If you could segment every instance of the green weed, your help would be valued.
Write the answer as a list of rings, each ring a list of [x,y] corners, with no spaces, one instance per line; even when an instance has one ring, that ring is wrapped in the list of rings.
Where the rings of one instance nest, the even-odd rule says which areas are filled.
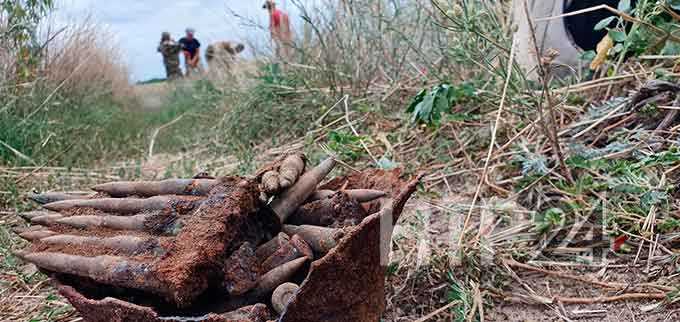
[[[442,114],[447,113],[452,113],[451,109],[453,105],[467,102],[475,95],[475,87],[469,83],[463,83],[455,86],[444,84],[437,85],[429,90],[424,89],[417,94],[407,108],[406,112],[412,114],[411,122],[416,123],[421,123],[438,126],[442,119]],[[453,114],[452,118],[458,117],[463,120],[471,116],[464,114]]]
[[[470,289],[466,288],[463,283],[455,278],[452,273],[449,273],[449,279],[450,287],[448,297],[449,302],[458,302],[452,309],[455,316],[454,322],[461,322],[468,321],[468,316],[474,316],[474,321],[480,320],[476,312],[472,312],[474,300],[473,293]]]
[[[30,100],[24,100],[0,112],[0,141],[6,143],[0,147],[0,163],[11,166],[32,166],[55,165],[70,167],[90,167],[97,162],[105,159],[114,160],[143,157],[146,152],[151,134],[155,129],[184,114],[182,122],[163,131],[157,138],[156,151],[169,152],[178,151],[194,144],[201,130],[215,125],[215,116],[219,115],[219,93],[207,83],[199,82],[188,88],[178,88],[168,99],[165,107],[158,111],[145,111],[118,103],[107,97],[100,97],[93,101],[86,100],[81,101],[58,97],[36,111],[27,107],[39,106],[46,96],[37,96]]]
[[[328,141],[328,148],[344,159],[357,160],[365,154],[365,152],[360,142],[363,138],[355,135],[348,131],[330,131],[327,137]]]

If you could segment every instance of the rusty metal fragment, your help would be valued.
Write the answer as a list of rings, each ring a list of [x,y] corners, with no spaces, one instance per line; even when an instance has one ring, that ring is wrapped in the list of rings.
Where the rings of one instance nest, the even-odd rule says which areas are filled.
[[[309,275],[298,291],[294,299],[290,303],[279,321],[285,322],[339,321],[372,322],[379,321],[385,307],[384,296],[384,280],[385,268],[380,266],[380,217],[375,217],[355,228],[342,240],[338,246],[321,259],[312,263]]]
[[[189,321],[222,322],[265,322],[272,318],[272,314],[265,304],[257,304],[245,307],[232,311],[221,313],[211,313],[198,315],[176,316],[161,316],[152,307],[141,306],[117,299],[109,297],[99,300],[88,299],[72,287],[63,285],[58,287],[59,292],[73,305],[86,322],[128,322],[132,321],[157,322],[185,322]]]
[[[260,276],[260,271],[255,250],[251,244],[246,242],[225,261],[223,269],[224,275],[224,280],[223,285],[228,293],[235,296],[245,294],[256,286]]]
[[[291,242],[283,243],[280,248],[267,258],[260,266],[260,270],[265,273],[288,262],[301,257],[305,257]]]
[[[354,178],[345,178],[346,182],[372,181],[374,185],[392,193],[393,199],[393,208],[387,217],[379,213],[366,218],[360,225],[352,228],[336,247],[321,259],[313,262],[309,274],[278,322],[307,322],[318,321],[341,322],[378,322],[385,308],[384,287],[384,279],[386,267],[381,265],[381,237],[381,226],[384,220],[396,220],[400,215],[406,202],[415,191],[419,178],[406,184],[402,181],[390,182],[395,174],[378,170],[378,177]],[[387,189],[390,185],[394,189]],[[388,226],[394,224],[389,221]]]
[[[288,219],[288,223],[295,225],[311,225],[331,227],[337,227],[352,226],[357,224],[367,216],[366,212],[359,202],[343,191],[340,191],[327,198],[308,203],[302,206]]]
[[[69,207],[50,207],[60,212],[26,214],[26,219],[46,226],[17,230],[34,244],[20,255],[54,276],[60,291],[73,305],[85,321],[103,322],[144,321],[284,322],[331,321],[378,322],[385,308],[384,289],[385,267],[381,266],[381,247],[389,246],[391,227],[403,210],[404,205],[416,188],[418,179],[407,183],[400,178],[400,171],[369,170],[330,180],[326,185],[317,185],[336,163],[332,159],[303,174],[305,156],[289,155],[250,179],[236,178],[204,179],[138,183],[117,183],[98,186],[99,190],[115,196],[145,195],[151,198],[138,200],[107,198],[101,194],[88,201],[65,201],[61,205],[85,205],[83,210],[71,211]],[[286,175],[283,185],[293,184],[289,190],[276,197],[269,208],[259,199],[264,188],[260,179],[269,171],[280,171]],[[164,192],[177,192],[200,194],[204,197],[189,197],[195,206],[179,209]],[[313,191],[334,190],[333,194],[301,206]],[[118,216],[86,209],[96,204]],[[361,199],[347,191],[362,191]],[[137,203],[154,204],[138,208]],[[187,188],[190,183],[198,185],[194,188]]]
[[[221,275],[222,269],[220,259],[239,247],[244,238],[249,226],[253,227],[258,219],[257,211],[259,207],[259,191],[254,181],[245,180],[234,186],[218,186],[214,188],[192,217],[188,218],[185,225],[164,257],[152,267],[158,279],[166,281],[169,292],[166,297],[181,307],[189,306],[197,297],[215,283],[220,284],[216,278]]]

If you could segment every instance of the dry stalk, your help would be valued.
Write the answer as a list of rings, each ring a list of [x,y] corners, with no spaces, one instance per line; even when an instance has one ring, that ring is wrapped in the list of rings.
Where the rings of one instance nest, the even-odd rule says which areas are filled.
[[[156,139],[161,130],[165,128],[169,127],[176,123],[182,119],[186,113],[184,113],[179,116],[173,120],[157,128],[154,132],[151,137],[149,146],[148,151],[148,159],[151,159],[153,156],[153,152]]]
[[[623,283],[605,282],[594,280],[581,276],[577,276],[569,273],[553,271],[517,262],[513,260],[506,260],[505,262],[508,266],[541,273],[547,275],[559,278],[571,280],[593,285],[607,289],[623,290],[632,287],[642,287],[653,288],[662,291],[669,292],[675,290],[674,288],[650,283],[642,283],[638,285],[632,285]]]
[[[368,154],[376,164],[378,166],[379,162],[373,154],[360,136],[358,132],[353,125],[352,122],[349,117],[349,105],[348,101],[349,99],[349,95],[345,95],[343,98],[344,101],[345,119],[348,125],[356,137],[357,136],[359,139],[359,141],[362,146]]]
[[[610,296],[588,297],[571,297],[557,296],[547,297],[517,294],[503,294],[503,300],[507,302],[526,304],[528,299],[530,303],[543,304],[553,304],[557,303],[568,304],[596,304],[617,302],[624,301],[655,300],[663,300],[667,298],[666,293],[627,293],[625,294]]]
[[[545,134],[552,146],[553,151],[561,169],[562,174],[573,186],[574,180],[571,171],[567,166],[564,157],[560,144],[558,136],[558,124],[556,123],[555,106],[550,87],[550,83],[552,76],[552,70],[551,65],[552,61],[559,53],[555,52],[551,53],[544,57],[538,46],[538,43],[534,32],[535,28],[528,7],[527,1],[524,0],[524,10],[527,18],[530,31],[531,39],[533,45],[536,53],[537,63],[537,72],[543,87],[541,98],[536,105],[538,110],[539,118]],[[546,123],[543,106],[544,104],[548,111],[548,120]]]
[[[490,160],[491,160],[496,142],[498,128],[500,123],[503,110],[506,102],[507,94],[512,74],[516,49],[516,40],[513,38],[507,69],[507,76],[505,82],[501,99],[497,113],[492,133],[491,140],[487,154],[481,178],[479,180],[472,202],[472,204],[467,214],[458,242],[458,249],[462,249],[465,234],[469,226],[471,217],[480,194],[483,183],[486,182],[486,176],[488,175]]]
[[[429,320],[433,318],[439,314],[449,309],[458,304],[460,303],[456,301],[453,301],[443,306],[423,317],[419,319],[414,321],[415,322],[424,322]]]

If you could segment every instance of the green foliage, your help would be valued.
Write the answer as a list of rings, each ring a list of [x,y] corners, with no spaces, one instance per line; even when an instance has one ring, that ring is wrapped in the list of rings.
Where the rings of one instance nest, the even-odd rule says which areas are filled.
[[[412,114],[411,122],[415,123],[423,123],[429,125],[439,125],[441,121],[443,113],[451,112],[452,105],[463,103],[469,100],[475,93],[475,88],[469,83],[463,83],[456,86],[452,86],[448,84],[443,84],[437,85],[428,91],[425,89],[420,91],[414,98],[408,107],[406,112]]]
[[[631,4],[631,0],[621,0],[618,5],[618,10],[624,12],[629,13],[632,8]]]
[[[148,85],[152,84],[163,83],[167,81],[167,79],[163,78],[154,78],[150,79],[142,81],[139,81],[135,84],[140,85]]]
[[[274,145],[284,143],[291,138],[304,136],[310,125],[314,123],[319,116],[320,104],[324,100],[314,94],[308,94],[303,96],[283,94],[279,93],[276,88],[267,83],[260,83],[245,91],[241,89],[223,93],[223,98],[230,111],[224,114],[218,128],[226,145],[231,149],[250,149],[254,146],[267,143]]]
[[[601,159],[597,159],[587,158],[581,155],[574,155],[565,161],[568,166],[573,169],[600,169],[606,166],[606,161]]]
[[[386,272],[386,276],[391,277],[389,276],[394,276],[398,273],[399,267],[399,263],[397,262],[391,262],[387,267]]]
[[[612,16],[602,20],[595,25],[594,30],[602,30],[608,27],[617,17],[616,16]]]
[[[521,166],[522,174],[525,176],[537,175],[539,176],[547,174],[549,171],[548,163],[548,159],[543,155],[532,153],[527,151],[527,152],[520,154],[516,154],[513,161],[518,162]]]
[[[644,210],[648,211],[654,206],[661,206],[668,203],[669,199],[669,195],[663,191],[652,190],[644,192],[640,199],[641,206]]]
[[[7,39],[13,41],[16,45],[20,45],[35,39],[35,33],[40,20],[47,14],[54,4],[52,0],[29,0],[25,1],[19,0],[0,0],[1,15],[7,18],[6,24],[11,27],[2,34],[0,34],[0,39]]]
[[[48,13],[53,6],[53,0],[0,0],[0,21],[4,26],[0,31],[0,42],[11,44],[11,50],[13,55],[17,58],[16,62],[15,71],[21,82],[36,76],[34,70],[38,64],[43,45],[38,40],[37,31],[39,23]],[[2,50],[7,50],[8,48],[3,46]]]
[[[360,142],[363,138],[355,135],[349,131],[330,131],[327,137],[329,149],[336,153],[344,159],[348,159],[353,161],[357,160],[365,154],[362,146]]]
[[[559,208],[550,208],[544,212],[535,216],[534,221],[534,226],[536,230],[540,233],[546,233],[551,229],[559,226],[564,224],[565,218],[565,214],[563,210]]]
[[[285,73],[282,69],[280,64],[276,63],[272,63],[261,66],[257,78],[264,85],[277,85],[293,87],[297,86],[302,84],[303,82],[299,81],[299,77],[293,73]]]
[[[640,154],[640,156],[613,160],[596,157],[604,154],[599,152],[579,149],[571,149],[575,154],[567,160],[568,166],[574,170],[576,183],[572,185],[561,180],[551,183],[559,189],[573,196],[578,196],[583,200],[590,198],[596,201],[587,201],[592,205],[606,197],[607,209],[614,209],[646,217],[654,207],[660,213],[670,213],[672,206],[672,197],[670,193],[673,187],[670,183],[663,184],[657,173],[676,165],[680,162],[680,150],[674,146],[666,150],[651,154]],[[614,215],[604,218],[608,223],[622,229],[637,231],[641,228],[639,222],[632,222],[626,218]],[[624,144],[613,142],[609,146],[600,149],[607,154],[618,150]],[[664,229],[669,232],[677,228],[673,220],[664,222]],[[566,203],[560,201],[557,206],[563,209],[575,209],[565,207]],[[545,216],[537,218],[542,220]]]
[[[157,138],[154,151],[178,151],[191,144],[207,123],[212,127],[220,115],[218,108],[219,94],[207,82],[198,82],[193,87],[179,88],[171,94],[163,108],[157,111],[145,111],[138,108],[130,108],[114,101],[109,97],[99,97],[95,100],[84,100],[55,97],[47,104],[36,111],[36,106],[40,106],[48,93],[26,97],[0,112],[0,141],[27,156],[31,161],[22,158],[5,146],[0,145],[0,164],[12,166],[29,165],[56,165],[70,167],[88,167],[103,159],[118,160],[143,156],[147,150],[151,133],[157,128],[184,114],[181,124],[166,128]]]
[[[618,10],[629,14],[647,24],[643,24],[638,22],[632,23],[626,21],[623,17],[613,16],[606,18],[597,23],[594,29],[599,30],[607,29],[609,37],[616,43],[609,54],[613,57],[617,56],[619,64],[627,57],[631,55],[653,54],[674,55],[680,52],[680,44],[649,27],[651,25],[670,34],[676,35],[679,29],[677,22],[669,15],[664,13],[664,1],[642,0],[635,2],[635,9],[631,0],[620,0],[618,6]],[[677,0],[668,0],[668,4],[672,9],[678,6]]]
[[[469,113],[471,112],[455,112],[446,116],[446,121],[453,122],[461,122],[478,120],[481,118],[480,115],[474,114]]]
[[[280,66],[281,65],[273,63],[275,64],[269,64],[262,67],[260,71],[261,76],[258,78],[265,84],[280,84],[282,77]]]
[[[448,302],[456,302],[457,304],[453,306],[452,310],[455,316],[453,321],[458,322],[462,322],[467,321],[468,316],[473,315],[474,317],[474,321],[478,321],[479,317],[476,312],[472,312],[474,301],[472,291],[466,288],[463,283],[456,279],[450,271],[448,275],[449,279],[450,287],[448,295]]]
[[[674,218],[670,218],[661,222],[658,227],[659,231],[663,233],[670,233],[677,232],[680,228],[680,220]]]
[[[636,166],[640,167],[663,166],[671,166],[677,164],[680,160],[680,150],[676,147],[671,147],[671,149],[643,157]]]
[[[674,42],[667,42],[661,52],[661,55],[666,55],[673,56],[680,55],[680,43]]]
[[[597,55],[597,53],[593,50],[588,50],[590,51],[586,51],[582,52],[579,58],[583,61],[588,62],[592,61]]]

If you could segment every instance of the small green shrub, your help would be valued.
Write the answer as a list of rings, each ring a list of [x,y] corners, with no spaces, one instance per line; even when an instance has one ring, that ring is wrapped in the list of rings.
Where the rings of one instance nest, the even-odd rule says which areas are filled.
[[[439,125],[442,119],[442,114],[451,112],[451,106],[468,101],[475,93],[475,89],[470,83],[463,83],[456,86],[445,84],[436,85],[429,90],[423,89],[416,95],[410,104],[407,109],[407,113],[412,113],[411,121],[414,123],[423,123],[429,125]]]

